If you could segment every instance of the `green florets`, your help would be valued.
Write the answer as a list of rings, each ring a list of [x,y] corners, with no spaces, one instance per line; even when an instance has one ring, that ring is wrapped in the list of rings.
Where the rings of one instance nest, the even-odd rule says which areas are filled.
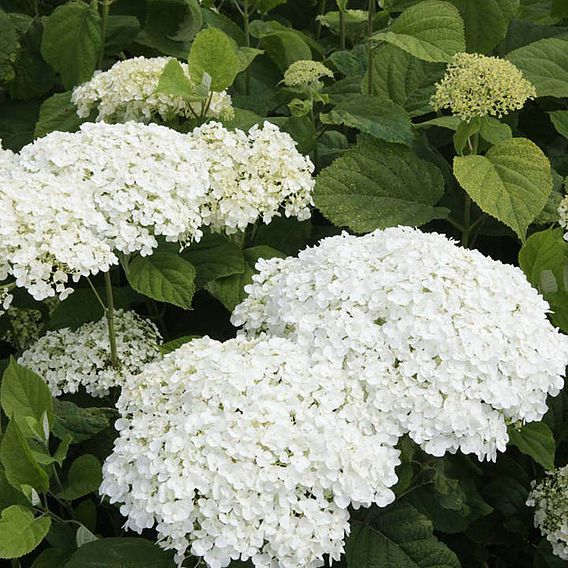
[[[317,86],[321,78],[326,77],[333,77],[333,72],[320,62],[308,60],[298,60],[290,65],[284,74],[284,82],[286,86],[296,88],[307,88]]]
[[[509,61],[495,57],[484,56],[479,54],[459,53],[452,59],[443,78],[436,86],[436,91],[430,102],[435,110],[449,109],[463,120],[468,121],[475,117],[484,117],[488,115],[502,117],[511,111],[521,109],[528,99],[534,99],[536,95],[535,87],[525,78],[520,70]]]

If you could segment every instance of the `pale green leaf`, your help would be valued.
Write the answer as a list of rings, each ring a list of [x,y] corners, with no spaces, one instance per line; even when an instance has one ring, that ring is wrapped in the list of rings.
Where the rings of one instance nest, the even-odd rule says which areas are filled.
[[[533,459],[547,470],[554,470],[555,441],[552,433],[549,427],[543,422],[532,422],[525,425],[519,430],[513,427],[509,427],[509,433],[510,443],[518,448],[519,450]]]
[[[174,96],[178,96],[183,98],[187,98],[191,96],[193,89],[193,85],[184,71],[180,63],[177,59],[171,59],[165,66],[160,77],[156,91]]]
[[[553,111],[548,113],[555,128],[559,134],[568,139],[568,111],[559,110],[561,111]]]
[[[49,516],[42,516],[35,519],[32,510],[22,506],[14,505],[2,511],[0,519],[0,559],[7,559],[18,558],[27,554],[36,548],[44,538],[49,530],[51,523]]]
[[[295,33],[291,31],[276,31],[263,36],[261,40],[261,46],[275,63],[283,73],[292,63],[298,60],[302,60],[311,59],[312,57],[310,48],[305,41]]]

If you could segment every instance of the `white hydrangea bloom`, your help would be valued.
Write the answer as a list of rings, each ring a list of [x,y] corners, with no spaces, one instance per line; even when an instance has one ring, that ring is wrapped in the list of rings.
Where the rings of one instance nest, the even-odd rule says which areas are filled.
[[[62,299],[72,291],[68,281],[105,271],[118,262],[116,252],[149,255],[158,244],[157,237],[162,236],[168,241],[188,241],[201,237],[201,212],[210,185],[205,155],[191,144],[187,136],[162,126],[133,123],[111,125],[99,123],[83,125],[78,133],[53,132],[22,149],[15,167],[0,171],[3,191],[0,195],[0,256],[7,264],[0,268],[0,278],[6,273],[12,273],[18,286],[26,287],[35,299],[40,300],[58,294]]]
[[[529,507],[535,507],[534,520],[535,525],[552,545],[553,553],[561,559],[568,561],[568,465],[547,473],[545,478],[539,482],[533,481],[531,492],[526,503]]]
[[[80,117],[87,118],[94,109],[98,111],[97,120],[114,123],[132,121],[148,123],[157,117],[164,121],[169,121],[176,117],[193,118],[201,116],[205,101],[188,101],[182,97],[156,92],[160,77],[167,63],[173,59],[168,57],[147,58],[143,57],[136,57],[115,63],[108,71],[96,71],[92,79],[76,88],[72,95],[72,101],[77,107],[77,113]],[[206,116],[211,118],[230,119],[234,114],[231,98],[226,91],[213,93]],[[189,79],[189,71],[187,63],[179,63]]]
[[[541,420],[547,409],[547,394],[557,395],[563,385],[563,377],[568,359],[568,337],[559,333],[547,320],[548,305],[526,279],[521,270],[483,256],[480,252],[461,248],[443,236],[399,226],[360,237],[343,235],[322,240],[320,246],[301,252],[298,258],[259,260],[253,283],[246,288],[249,297],[235,310],[231,321],[251,335],[263,332],[292,339],[311,351],[314,361],[344,369],[354,377],[368,382],[375,389],[370,403],[396,416],[402,428],[426,451],[436,456],[459,450],[491,459],[506,448],[508,422]]]
[[[111,366],[108,329],[106,318],[84,324],[74,331],[66,328],[48,332],[23,353],[18,360],[19,364],[32,370],[44,379],[48,385],[53,396],[58,396],[64,393],[76,393],[81,386],[91,395],[98,397],[107,395],[112,387],[121,387],[130,376],[139,374],[145,365],[156,360],[160,357],[159,345],[162,339],[157,329],[151,321],[142,318],[133,312],[117,310],[114,319],[119,367],[115,368]]]
[[[232,559],[250,559],[257,568],[309,568],[323,566],[323,554],[338,560],[343,550],[345,536],[349,531],[347,506],[387,505],[395,498],[390,488],[396,481],[395,468],[399,461],[399,452],[393,447],[399,436],[395,423],[383,414],[383,420],[369,418],[364,385],[347,383],[345,374],[327,365],[316,365],[295,343],[279,338],[261,337],[251,341],[242,337],[221,343],[207,338],[191,341],[126,382],[118,406],[124,417],[116,423],[120,433],[113,452],[104,465],[101,493],[118,503],[130,529],[137,531],[156,526],[162,547],[176,549],[179,563],[188,552],[202,557],[210,568],[227,567]]]
[[[0,287],[0,316],[4,315],[10,307],[13,300],[13,296],[12,295],[7,287]]]
[[[262,127],[254,126],[246,133],[240,130],[230,131],[218,123],[210,122],[194,130],[190,135],[196,148],[206,152],[208,157],[211,186],[208,217],[204,212],[207,221],[215,230],[223,230],[229,234],[242,230],[260,218],[266,224],[283,209],[286,216],[297,216],[301,221],[310,217],[309,206],[313,204],[311,195],[315,182],[312,176],[314,167],[309,158],[300,154],[293,139],[273,124],[265,122]]]

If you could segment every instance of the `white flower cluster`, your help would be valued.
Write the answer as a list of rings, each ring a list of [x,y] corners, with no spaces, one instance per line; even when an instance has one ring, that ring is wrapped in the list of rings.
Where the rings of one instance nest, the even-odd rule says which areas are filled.
[[[457,451],[476,454],[479,459],[495,459],[497,451],[505,451],[508,422],[540,420],[547,410],[546,397],[560,392],[568,359],[568,338],[552,327],[546,316],[549,306],[526,279],[520,269],[494,261],[473,250],[461,249],[443,236],[401,227],[375,232],[362,237],[343,235],[322,240],[320,246],[303,251],[298,258],[260,260],[257,265],[260,272],[246,289],[248,296],[236,309],[231,320],[251,337],[260,332],[291,339],[309,351],[315,363],[345,370],[356,381],[366,381],[372,394],[368,403],[394,416],[401,427],[427,452],[437,456]]]
[[[94,109],[98,111],[97,120],[108,122],[125,122],[129,121],[148,122],[157,117],[166,122],[178,116],[185,118],[193,118],[200,117],[207,103],[206,99],[189,102],[186,98],[157,92],[158,84],[164,68],[172,58],[164,57],[148,58],[137,57],[115,63],[107,72],[96,71],[92,79],[76,88],[72,95],[72,101],[77,107],[77,113],[80,117],[87,118]],[[230,96],[225,92],[211,92],[211,99],[205,115],[211,118],[230,119],[234,113]],[[189,78],[188,64],[180,63],[185,75]]]
[[[2,187],[0,194],[0,257],[9,263],[9,271],[16,279],[16,285],[26,287],[37,301],[58,294],[62,300],[72,291],[68,284],[71,276],[76,282],[80,277],[108,271],[110,266],[118,263],[116,251],[126,254],[137,252],[148,256],[157,245],[157,235],[169,241],[182,241],[200,237],[202,221],[200,209],[206,201],[209,182],[206,160],[202,152],[194,148],[187,136],[161,126],[132,123],[114,125],[98,124],[84,124],[78,133],[54,132],[23,148],[18,156],[17,167],[0,172]]]
[[[0,287],[0,316],[4,315],[10,307],[13,300],[13,296],[9,291],[9,287]]]
[[[309,568],[323,566],[323,554],[337,560],[343,550],[344,537],[349,531],[347,506],[387,505],[395,499],[390,487],[396,483],[395,467],[399,462],[399,452],[393,447],[399,436],[395,422],[365,404],[367,394],[364,383],[353,384],[343,372],[325,364],[315,364],[299,346],[285,339],[261,337],[251,340],[242,337],[221,343],[207,338],[194,340],[146,368],[133,381],[127,381],[118,404],[123,416],[117,424],[120,433],[113,452],[103,466],[104,478],[100,491],[114,503],[120,503],[127,527],[138,532],[156,525],[162,547],[176,549],[179,563],[187,552],[203,557],[209,568],[227,567],[232,559],[251,560],[257,568]]]
[[[550,543],[554,554],[564,560],[568,561],[568,465],[551,472],[547,472],[546,477],[538,483],[534,482],[526,504],[535,508],[534,521],[535,525]]]
[[[117,310],[114,316],[119,368],[114,368],[110,361],[109,337],[106,319],[84,324],[75,331],[66,328],[48,332],[21,355],[17,363],[32,370],[44,379],[48,385],[53,396],[58,396],[64,393],[76,393],[81,385],[90,394],[98,397],[107,395],[111,388],[121,386],[133,376],[141,372],[145,365],[158,359],[160,355],[159,345],[162,341],[160,334],[152,322],[143,319],[133,312]]]
[[[310,159],[300,154],[293,139],[273,124],[266,121],[262,127],[254,126],[246,133],[240,130],[229,131],[220,124],[212,122],[195,129],[191,135],[195,147],[207,153],[211,183],[211,196],[208,215],[204,213],[204,218],[215,230],[224,230],[229,234],[244,229],[260,217],[264,223],[269,223],[282,206],[286,216],[297,216],[301,221],[310,217],[311,195],[315,182],[312,176],[314,167]]]

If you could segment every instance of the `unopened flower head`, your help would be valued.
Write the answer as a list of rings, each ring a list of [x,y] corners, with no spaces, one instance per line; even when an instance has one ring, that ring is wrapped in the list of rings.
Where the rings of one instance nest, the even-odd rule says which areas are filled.
[[[312,203],[312,193],[315,182],[312,176],[314,167],[310,159],[299,153],[292,137],[267,121],[261,126],[254,126],[246,133],[240,130],[229,131],[219,123],[211,122],[194,130],[190,136],[195,147],[206,153],[211,185],[208,204],[202,211],[204,222],[216,230],[222,230],[229,234],[242,230],[257,220],[268,223],[283,210],[286,217],[294,216],[303,221],[311,216],[309,208]]]
[[[108,270],[119,262],[116,253],[149,255],[158,244],[157,238],[184,243],[200,237],[203,223],[201,211],[208,198],[209,176],[205,154],[194,147],[188,136],[165,127],[131,122],[125,124],[85,123],[77,133],[53,132],[22,149],[15,166],[1,171],[2,191],[0,195],[0,258],[7,266],[0,266],[0,279],[5,271],[13,275],[18,286],[25,287],[37,301],[58,294],[62,300],[71,292],[70,281]]]
[[[561,559],[568,561],[568,465],[547,473],[546,477],[539,482],[534,482],[526,504],[535,508],[534,517],[534,524],[552,545],[553,553]]]
[[[298,60],[291,64],[284,74],[284,84],[289,87],[298,88],[312,88],[322,84],[320,80],[324,77],[333,77],[333,72],[321,62],[309,60]]]
[[[9,323],[9,327],[1,338],[11,344],[19,350],[24,349],[37,340],[41,335],[45,328],[42,314],[39,310],[10,307],[7,311],[7,316]]]
[[[453,58],[448,67],[445,75],[436,87],[436,91],[432,98],[432,105],[435,110],[448,109],[463,120],[468,121],[475,117],[493,116],[501,117],[512,111],[521,109],[527,100],[536,98],[536,89],[523,75],[521,71],[509,61],[495,57],[490,57],[478,54],[460,53]]]
[[[245,288],[249,296],[236,308],[231,320],[251,337],[260,331],[294,340],[307,349],[315,361],[342,369],[355,379],[368,383],[370,405],[392,413],[406,432],[429,453],[438,456],[458,450],[491,459],[506,448],[508,422],[540,420],[547,410],[546,397],[560,392],[568,356],[568,337],[559,333],[547,320],[549,307],[519,269],[487,258],[477,251],[462,249],[445,237],[408,228],[391,228],[361,237],[343,235],[322,240],[319,246],[301,252],[298,258],[259,260],[253,283]]]
[[[139,531],[155,526],[162,547],[175,549],[180,563],[187,552],[202,557],[210,568],[227,567],[232,559],[251,560],[256,568],[322,567],[324,554],[339,560],[349,528],[347,506],[387,505],[395,498],[391,488],[396,482],[395,468],[399,462],[396,425],[386,416],[374,424],[368,419],[365,390],[346,381],[346,375],[326,365],[316,365],[295,343],[279,338],[260,337],[250,341],[242,337],[221,343],[205,337],[185,344],[126,383],[118,405],[123,417],[117,423],[119,434],[113,452],[104,465],[101,493],[120,504],[128,528]]]
[[[96,71],[92,79],[73,90],[72,101],[77,107],[77,112],[80,117],[87,118],[94,109],[98,112],[97,119],[107,122],[125,122],[129,121],[148,122],[157,117],[166,122],[176,117],[191,118],[201,115],[206,100],[189,102],[186,98],[157,92],[158,83],[165,66],[173,58],[163,57],[150,58],[136,57],[115,63],[107,72]],[[212,118],[228,119],[234,115],[230,96],[225,91],[212,93],[206,116]],[[189,78],[188,64],[180,63],[185,75]]]
[[[19,364],[32,370],[45,380],[53,396],[58,396],[64,393],[75,393],[82,387],[93,396],[105,396],[111,388],[120,387],[134,375],[140,373],[144,366],[160,357],[159,345],[162,341],[160,334],[152,322],[142,318],[133,312],[117,310],[115,314],[115,331],[119,364],[116,368],[111,365],[109,336],[106,317],[98,321],[84,324],[76,330],[66,328],[48,332],[24,352],[18,360]]]
[[[559,223],[561,227],[567,230],[567,231],[564,235],[564,240],[568,240],[568,195],[562,199],[558,208]]]

